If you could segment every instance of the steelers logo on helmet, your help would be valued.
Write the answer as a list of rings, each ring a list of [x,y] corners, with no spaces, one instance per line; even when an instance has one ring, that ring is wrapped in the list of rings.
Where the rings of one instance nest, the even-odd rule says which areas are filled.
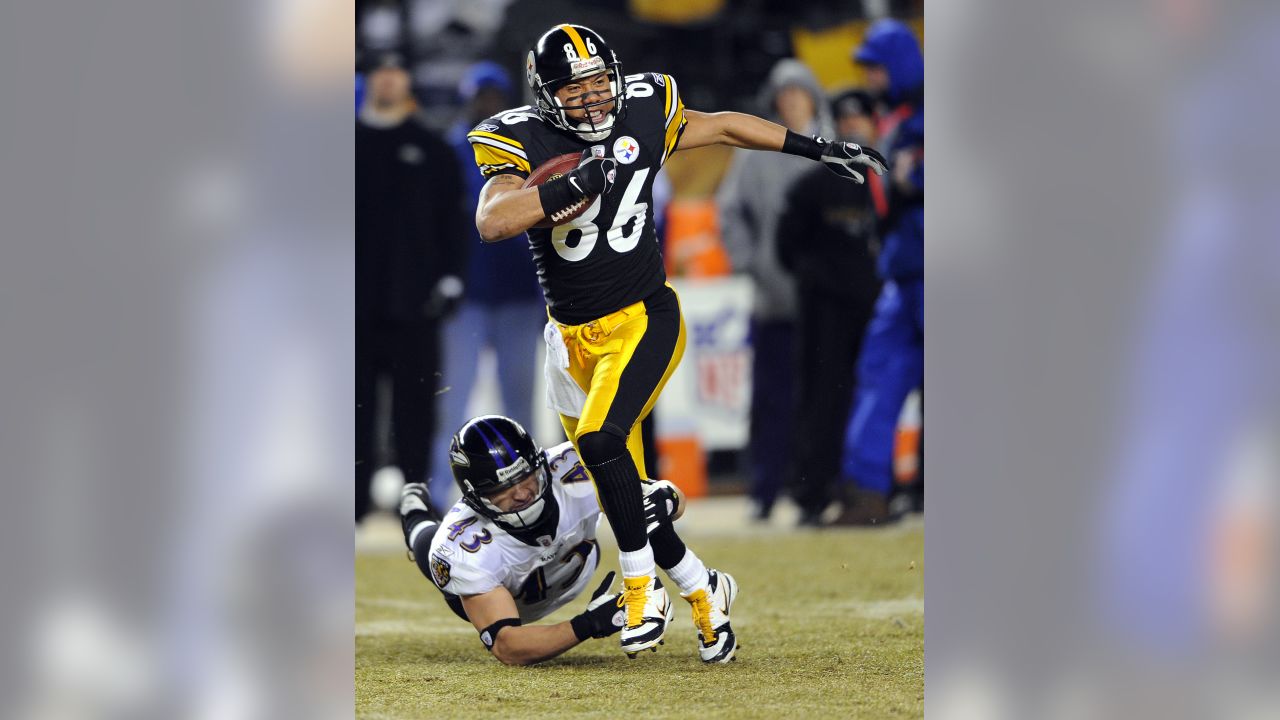
[[[595,142],[608,137],[615,122],[625,114],[626,102],[622,66],[613,50],[599,34],[589,28],[580,25],[562,24],[551,28],[540,37],[530,52],[525,75],[534,97],[534,106],[542,119],[552,126],[589,142]],[[557,96],[557,91],[576,83],[581,91],[563,99]],[[596,85],[602,73],[608,78],[607,91]]]
[[[535,55],[534,51],[530,51],[527,57],[526,68],[526,82],[531,88],[539,80],[536,72]]]

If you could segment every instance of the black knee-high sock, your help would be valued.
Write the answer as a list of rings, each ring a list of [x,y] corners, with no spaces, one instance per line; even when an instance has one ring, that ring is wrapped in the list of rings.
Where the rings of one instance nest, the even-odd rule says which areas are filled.
[[[624,454],[605,462],[585,465],[595,482],[605,514],[610,523],[621,552],[630,552],[642,549],[647,544],[646,527],[640,478],[630,454]]]
[[[670,523],[661,523],[653,532],[649,533],[649,541],[653,551],[656,565],[664,570],[668,570],[677,565],[683,558],[687,550],[685,545]]]

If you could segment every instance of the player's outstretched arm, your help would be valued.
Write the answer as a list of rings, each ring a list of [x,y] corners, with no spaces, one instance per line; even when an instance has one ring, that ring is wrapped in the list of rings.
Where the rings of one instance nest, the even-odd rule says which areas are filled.
[[[462,604],[473,624],[481,634],[481,640],[497,659],[507,665],[529,665],[552,658],[592,637],[606,637],[620,630],[617,620],[616,594],[607,594],[615,574],[611,571],[593,595],[586,611],[568,621],[550,625],[521,625],[513,598],[508,590],[501,586],[487,593],[462,598]]]
[[[678,151],[716,144],[755,150],[781,151],[787,134],[787,129],[783,126],[756,116],[734,112],[706,113],[685,109],[687,124],[680,139]]]
[[[783,152],[823,162],[828,169],[840,176],[862,184],[865,179],[857,167],[870,169],[878,175],[883,175],[887,170],[887,163],[881,154],[872,148],[864,148],[854,143],[829,141],[820,137],[808,137],[795,133],[780,125],[756,116],[733,112],[704,113],[685,109],[687,122],[677,150],[684,150],[714,144],[719,144],[748,149]]]

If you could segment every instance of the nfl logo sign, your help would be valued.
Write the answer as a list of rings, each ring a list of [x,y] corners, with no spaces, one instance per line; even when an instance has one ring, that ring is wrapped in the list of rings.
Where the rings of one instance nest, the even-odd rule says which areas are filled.
[[[639,151],[638,143],[631,136],[623,136],[616,141],[613,147],[613,155],[618,162],[624,164],[629,164],[638,159]]]

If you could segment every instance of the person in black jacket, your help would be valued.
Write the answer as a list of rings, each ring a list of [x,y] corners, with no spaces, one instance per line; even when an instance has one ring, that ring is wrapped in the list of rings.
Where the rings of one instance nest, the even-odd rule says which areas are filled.
[[[384,463],[398,466],[408,482],[425,482],[430,441],[435,419],[435,397],[438,381],[440,324],[462,293],[460,275],[464,258],[460,170],[453,149],[419,120],[408,74],[395,54],[382,57],[368,75],[368,90],[355,130],[356,399],[356,517],[361,517],[368,508],[371,474]],[[390,448],[384,447],[379,434],[379,380],[390,381]]]
[[[839,469],[843,436],[854,393],[856,363],[864,332],[881,285],[875,270],[877,207],[883,207],[883,189],[876,176],[866,185],[845,182],[818,167],[799,177],[788,190],[777,232],[779,262],[796,277],[799,305],[796,349],[797,391],[795,476],[791,478],[792,496],[801,508],[801,525],[818,525]],[[858,90],[836,97],[833,106],[840,139],[870,146],[876,140],[871,98]]]

